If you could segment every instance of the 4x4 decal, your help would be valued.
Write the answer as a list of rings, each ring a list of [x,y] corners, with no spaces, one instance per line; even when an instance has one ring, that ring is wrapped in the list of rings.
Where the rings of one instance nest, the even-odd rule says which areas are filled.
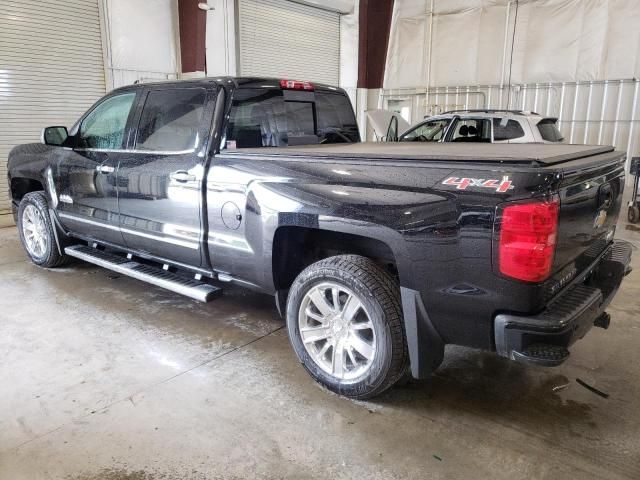
[[[453,185],[457,187],[457,190],[465,190],[469,187],[477,187],[494,189],[496,192],[503,193],[514,188],[508,176],[504,176],[502,180],[494,179],[486,179],[450,177],[444,180],[441,184],[448,185]]]

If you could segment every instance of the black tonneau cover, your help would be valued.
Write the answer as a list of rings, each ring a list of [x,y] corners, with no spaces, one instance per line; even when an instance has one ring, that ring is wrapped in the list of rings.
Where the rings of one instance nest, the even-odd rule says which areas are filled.
[[[610,146],[555,144],[500,144],[466,143],[374,142],[361,142],[363,143],[295,146],[276,148],[271,147],[225,150],[223,154],[237,154],[242,155],[298,157],[403,160],[450,161],[536,165],[545,166],[612,152],[614,148]]]

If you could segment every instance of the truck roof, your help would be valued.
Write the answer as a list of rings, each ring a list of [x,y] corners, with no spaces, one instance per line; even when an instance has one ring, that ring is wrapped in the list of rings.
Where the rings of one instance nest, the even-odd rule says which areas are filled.
[[[231,84],[237,88],[281,88],[280,82],[284,78],[266,77],[245,77],[218,76],[214,77],[204,77],[192,79],[172,80],[162,80],[152,79],[149,81],[142,81],[132,84],[119,87],[116,91],[148,87],[151,86],[160,86],[164,87],[169,86],[201,85],[206,84]],[[315,90],[345,92],[342,88],[337,87],[326,84],[314,82],[308,82],[312,84]],[[287,78],[286,80],[297,80],[304,81],[304,79],[291,79]]]
[[[361,142],[363,143],[293,146],[278,148],[270,147],[227,150],[222,154],[235,154],[257,156],[336,158],[394,160],[451,161],[490,163],[503,163],[533,165],[550,165],[613,152],[615,147],[607,146],[564,144],[514,144],[462,143],[372,142]]]

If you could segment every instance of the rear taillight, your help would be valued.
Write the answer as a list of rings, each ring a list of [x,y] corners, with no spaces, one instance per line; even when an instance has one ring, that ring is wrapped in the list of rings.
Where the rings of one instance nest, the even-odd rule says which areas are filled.
[[[297,90],[313,91],[314,87],[313,83],[306,81],[289,80],[281,79],[280,82],[280,86],[282,89]]]
[[[549,201],[540,201],[528,203],[515,203],[502,208],[499,230],[498,251],[499,270],[503,275],[520,280],[532,282],[540,282],[546,280],[551,273],[557,238],[559,199],[556,197]]]

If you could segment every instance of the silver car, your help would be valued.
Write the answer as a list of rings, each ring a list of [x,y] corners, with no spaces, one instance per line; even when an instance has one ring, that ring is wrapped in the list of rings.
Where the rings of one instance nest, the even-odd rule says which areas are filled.
[[[563,141],[563,137],[556,124],[558,119],[550,117],[544,117],[534,112],[511,110],[456,110],[427,118],[418,124],[411,127],[397,137],[397,141],[446,142],[512,143],[558,143]],[[392,133],[387,141],[395,140]]]

